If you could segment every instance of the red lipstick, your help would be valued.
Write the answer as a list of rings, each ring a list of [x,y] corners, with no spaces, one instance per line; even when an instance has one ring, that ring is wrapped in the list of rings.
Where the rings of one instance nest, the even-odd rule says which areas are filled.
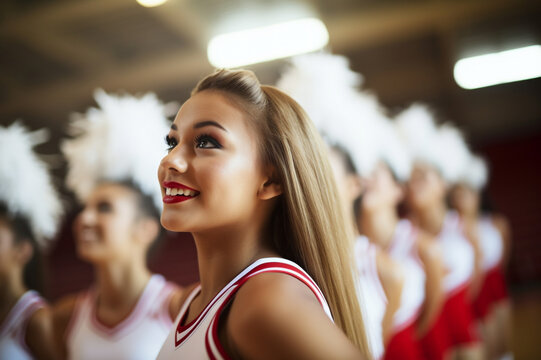
[[[162,184],[164,188],[179,189],[189,190],[195,193],[195,194],[191,196],[179,195],[164,195],[162,201],[167,204],[170,204],[182,202],[187,200],[192,199],[196,196],[199,195],[199,191],[179,183],[175,182],[166,181]]]
[[[164,181],[162,185],[166,188],[170,188],[187,189],[198,193],[200,192],[195,189],[191,188],[187,186],[176,182],[168,181]]]

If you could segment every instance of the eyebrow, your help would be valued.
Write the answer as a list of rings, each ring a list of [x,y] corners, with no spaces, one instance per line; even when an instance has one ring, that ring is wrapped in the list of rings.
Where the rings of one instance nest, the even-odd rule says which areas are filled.
[[[207,121],[202,121],[197,123],[192,127],[195,129],[196,129],[208,126],[214,126],[219,128],[227,132],[227,130],[222,126],[218,123],[214,121],[210,120],[205,120]],[[176,124],[172,124],[170,128],[175,131],[179,129],[178,128]]]
[[[195,129],[196,129],[208,126],[212,126],[220,128],[222,130],[227,132],[227,131],[223,126],[216,122],[211,120],[205,120],[207,121],[202,121],[197,123],[192,127]]]

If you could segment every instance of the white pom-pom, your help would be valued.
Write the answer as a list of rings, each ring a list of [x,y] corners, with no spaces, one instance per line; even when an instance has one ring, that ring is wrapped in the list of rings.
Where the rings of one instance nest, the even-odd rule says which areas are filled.
[[[55,235],[62,212],[62,207],[57,192],[52,183],[47,164],[37,157],[32,148],[46,140],[48,135],[44,129],[31,133],[17,121],[8,127],[0,127],[0,201],[5,203],[10,213],[24,217],[29,223],[33,234],[40,248],[46,250],[49,245],[48,241]]]
[[[468,151],[467,146],[460,131],[448,123],[437,128],[433,113],[426,106],[419,104],[414,104],[397,116],[395,122],[400,138],[407,149],[412,160],[425,163],[438,169],[445,180],[452,183],[459,177],[468,157]]]
[[[378,161],[378,154],[380,150],[381,135],[379,131],[378,122],[386,119],[385,113],[374,95],[358,89],[362,81],[362,76],[349,69],[349,63],[345,57],[322,53],[299,56],[291,60],[291,65],[282,75],[276,85],[295,99],[305,110],[324,138],[332,144],[338,144],[346,149],[351,156],[359,173],[363,175],[369,175]]]
[[[484,159],[479,156],[474,155],[470,154],[469,158],[458,180],[458,182],[464,183],[472,188],[476,190],[481,190],[486,184],[488,176],[488,168],[486,163]]]
[[[451,183],[456,182],[467,164],[469,156],[468,149],[463,137],[459,130],[450,124],[443,124],[438,130],[434,146],[432,150],[437,157],[437,162],[436,164],[440,169],[445,180]]]
[[[396,128],[390,120],[381,121],[382,133],[380,143],[380,153],[378,158],[386,163],[397,177],[399,181],[404,182],[409,179],[411,171],[411,159],[408,152],[400,138]]]
[[[413,104],[395,117],[395,124],[398,136],[412,161],[421,161],[437,167],[437,158],[432,150],[435,145],[435,138],[437,130],[433,114],[428,107],[421,104]]]
[[[75,138],[63,142],[62,149],[68,161],[69,167],[66,183],[73,190],[80,200],[84,200],[99,182],[105,180],[118,181],[129,180],[135,183],[146,194],[152,197],[157,208],[161,209],[162,204],[160,188],[156,174],[159,163],[166,153],[166,147],[163,141],[164,136],[168,133],[170,124],[165,115],[169,110],[151,92],[139,98],[127,95],[123,96],[110,95],[101,90],[97,90],[94,97],[100,108],[91,108],[83,115],[79,114],[73,115],[70,132]]]

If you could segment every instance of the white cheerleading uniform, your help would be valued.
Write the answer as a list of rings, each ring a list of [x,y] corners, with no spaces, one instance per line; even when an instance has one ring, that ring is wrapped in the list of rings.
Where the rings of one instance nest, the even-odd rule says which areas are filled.
[[[360,236],[356,239],[354,248],[355,254],[355,260],[359,277],[357,283],[360,293],[359,300],[362,311],[363,319],[370,348],[372,354],[375,359],[379,359],[383,356],[384,350],[382,323],[387,304],[387,299],[380,280],[378,276],[376,260],[376,246],[369,241],[367,237]]]
[[[127,318],[112,328],[100,323],[96,315],[96,295],[92,289],[84,292],[78,297],[66,334],[66,345],[69,359],[116,359],[154,359],[157,355],[162,344],[170,330],[172,323],[169,313],[169,299],[174,289],[173,285],[169,283],[160,275],[155,274],[151,277],[133,310]]]
[[[209,302],[201,313],[192,321],[188,324],[184,324],[190,304],[200,292],[200,286],[195,288],[185,301],[175,322],[175,326],[169,334],[158,356],[158,360],[183,359],[195,360],[200,359],[225,359],[229,358],[218,338],[218,325],[221,313],[231,302],[236,293],[245,282],[254,276],[263,273],[282,273],[293,276],[309,287],[320,303],[328,317],[332,320],[330,309],[321,291],[316,284],[305,271],[296,264],[283,258],[262,258],[253,263],[239,274],[230,282]]]
[[[425,272],[419,258],[415,242],[418,236],[418,232],[409,220],[402,219],[397,225],[392,239],[389,245],[388,252],[391,258],[401,265],[404,275],[404,285],[402,290],[400,307],[393,318],[394,331],[397,332],[412,324],[417,318],[419,314],[425,298],[425,285],[426,277]]]
[[[34,313],[45,306],[45,302],[41,296],[35,291],[26,291],[19,299],[10,311],[0,327],[0,360],[15,360],[34,359],[25,343],[26,329],[29,320]]]
[[[484,319],[491,314],[495,305],[508,299],[508,295],[506,283],[502,265],[504,246],[502,235],[493,223],[491,216],[484,216],[479,219],[477,226],[482,256],[481,266],[484,275],[481,287],[473,304],[475,315],[478,320]]]
[[[443,257],[446,268],[446,274],[444,278],[444,289],[447,294],[454,293],[462,289],[470,282],[474,269],[474,251],[472,246],[464,236],[460,219],[456,212],[451,211],[446,214],[442,230],[437,238],[442,247]]]
[[[503,257],[503,239],[498,229],[494,225],[491,218],[488,216],[484,216],[479,221],[478,225],[479,237],[482,255],[482,269],[486,272],[500,265]]]

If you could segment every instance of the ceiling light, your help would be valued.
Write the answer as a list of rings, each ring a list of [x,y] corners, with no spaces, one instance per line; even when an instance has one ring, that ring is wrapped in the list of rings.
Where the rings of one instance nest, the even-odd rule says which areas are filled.
[[[314,51],[321,49],[328,43],[329,35],[325,26],[321,20],[314,18],[307,18],[284,22],[262,27],[232,32],[216,36],[210,40],[207,50],[208,58],[212,65],[219,68],[230,68],[277,59]]]
[[[454,67],[454,78],[458,85],[465,89],[473,89],[534,78],[541,77],[541,45],[532,45],[530,46],[472,57],[462,59],[457,62]]]
[[[141,5],[145,7],[155,7],[161,5],[167,1],[168,0],[137,0],[137,2]]]

